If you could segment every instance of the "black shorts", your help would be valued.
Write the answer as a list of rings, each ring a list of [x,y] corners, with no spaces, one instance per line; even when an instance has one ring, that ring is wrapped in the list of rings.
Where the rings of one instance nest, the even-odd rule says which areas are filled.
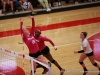
[[[29,53],[29,57],[30,56],[34,58],[36,58],[40,55],[42,55],[40,51],[38,51],[38,52],[33,54]]]
[[[49,47],[47,46],[40,52],[43,54],[48,54],[50,51]]]
[[[92,56],[94,55],[93,50],[92,52],[85,55],[89,56],[87,57]]]

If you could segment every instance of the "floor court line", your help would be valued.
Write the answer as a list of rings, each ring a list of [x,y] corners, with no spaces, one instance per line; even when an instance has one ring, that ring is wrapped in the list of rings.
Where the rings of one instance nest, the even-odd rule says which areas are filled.
[[[98,23],[100,22],[100,17],[94,17],[96,18],[92,18],[79,20],[72,21],[59,23],[54,24],[50,24],[47,26],[38,26],[34,28],[38,29],[42,30],[40,31],[50,30],[62,28],[69,27],[77,26],[81,25],[85,25],[89,24]],[[4,31],[0,32],[0,37],[11,36],[15,35],[19,35],[20,33],[20,29],[18,29],[14,30]],[[4,35],[6,31],[7,35]],[[30,30],[32,28],[27,28]],[[12,33],[13,32],[15,33]]]
[[[80,14],[78,13],[71,14],[71,16],[78,15],[86,14],[87,12],[80,12]],[[50,19],[54,18],[59,17],[61,18],[66,16],[66,17],[70,15],[64,15],[60,16],[58,15],[54,17],[51,17]],[[92,13],[100,12],[100,10],[95,10],[97,11],[92,11]],[[12,22],[7,23],[3,24],[1,23],[3,25],[8,24],[12,24]],[[13,22],[15,23],[19,23],[18,20],[17,22]],[[89,13],[91,14],[91,11],[88,12]],[[48,15],[46,18],[49,18],[49,17]],[[42,20],[40,19],[35,19],[38,20]],[[26,20],[29,21],[31,20]],[[27,17],[27,16],[26,15],[26,17]],[[20,19],[20,18],[19,17],[19,19]],[[45,18],[44,18],[44,19],[45,19]]]
[[[56,46],[57,48],[65,46],[69,46],[75,44],[80,44],[82,42],[77,42],[75,43],[65,44]],[[88,37],[87,39],[94,35],[98,34],[99,33],[100,33],[100,32],[99,32],[96,33]],[[91,41],[100,41],[100,39],[96,39],[94,40],[88,40]],[[48,48],[52,48],[54,47],[50,47]],[[23,52],[27,52],[29,51],[25,51]],[[23,53],[22,51],[21,53]],[[23,46],[24,46],[24,45],[23,44]]]
[[[81,42],[78,42],[69,44],[58,45],[56,46],[57,48],[65,46],[69,46],[75,44],[81,44]],[[88,40],[91,41],[98,41],[99,40],[100,42],[100,39],[96,39],[94,40]],[[48,47],[52,49],[54,47]],[[23,52],[27,52],[29,51],[25,51]],[[23,53],[22,51],[21,53]]]

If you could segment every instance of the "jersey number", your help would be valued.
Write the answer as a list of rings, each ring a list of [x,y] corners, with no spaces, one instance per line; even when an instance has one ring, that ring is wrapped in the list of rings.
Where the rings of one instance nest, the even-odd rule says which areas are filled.
[[[32,44],[35,44],[35,40],[32,40]]]

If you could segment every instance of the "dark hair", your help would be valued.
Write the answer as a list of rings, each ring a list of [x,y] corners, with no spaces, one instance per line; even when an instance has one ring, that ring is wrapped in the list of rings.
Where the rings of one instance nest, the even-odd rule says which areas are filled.
[[[39,29],[34,30],[37,31],[41,34],[41,30]]]
[[[83,34],[86,39],[87,35],[87,32],[80,32],[83,33]]]

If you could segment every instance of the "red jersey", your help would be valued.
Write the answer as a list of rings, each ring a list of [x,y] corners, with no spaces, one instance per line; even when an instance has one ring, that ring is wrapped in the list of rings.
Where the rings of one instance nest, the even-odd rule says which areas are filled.
[[[40,36],[37,38],[35,37],[37,43],[39,47],[39,51],[40,49],[42,51],[46,46],[44,42],[45,41],[47,41],[51,43],[53,47],[54,46],[55,46],[53,42],[49,39],[45,37],[41,36]]]
[[[27,37],[24,33],[22,28],[23,22],[20,22],[20,27],[22,38],[25,43],[29,49],[29,53],[33,54],[37,52],[38,52],[39,48],[38,49],[38,45],[33,35],[34,35],[34,30],[35,26],[34,22],[34,18],[32,18],[32,27],[31,32],[29,37]]]

